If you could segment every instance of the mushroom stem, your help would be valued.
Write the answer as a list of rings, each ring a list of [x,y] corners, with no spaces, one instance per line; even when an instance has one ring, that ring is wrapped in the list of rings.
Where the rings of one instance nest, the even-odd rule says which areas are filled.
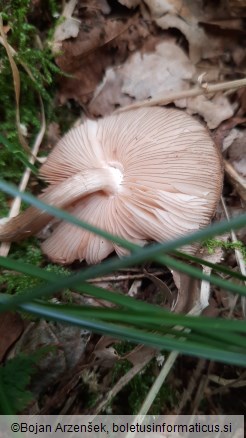
[[[108,166],[103,168],[91,169],[74,175],[68,178],[59,184],[50,187],[42,194],[38,198],[44,202],[58,208],[64,208],[79,200],[81,198],[98,191],[103,191],[109,194],[117,193],[119,184],[118,176],[114,168]],[[33,235],[40,231],[46,225],[47,225],[53,217],[44,210],[40,210],[32,206],[17,216],[9,219],[7,222],[0,224],[0,241],[8,242],[20,240]]]

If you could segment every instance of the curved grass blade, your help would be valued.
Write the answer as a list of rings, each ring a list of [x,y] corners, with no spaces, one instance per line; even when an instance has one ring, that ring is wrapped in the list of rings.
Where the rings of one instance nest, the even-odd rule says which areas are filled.
[[[0,306],[0,312],[6,311],[8,309],[12,309],[22,303],[31,301],[42,296],[46,296],[51,295],[66,288],[76,288],[80,283],[92,278],[106,274],[117,270],[123,267],[129,267],[136,263],[142,263],[145,259],[142,251],[135,252],[132,256],[128,256],[121,259],[115,258],[107,260],[99,265],[88,267],[83,271],[57,280],[56,282],[48,284],[42,284],[31,289],[26,289],[22,294],[10,299]],[[201,279],[209,282],[232,292],[246,296],[246,287],[228,281],[212,275],[210,276],[204,273],[199,269],[176,260],[167,255],[158,257],[158,261],[174,269],[185,273],[193,277]]]
[[[66,309],[62,309],[59,305],[54,309],[50,307],[49,309],[44,304],[31,303],[21,304],[21,309],[35,315],[43,317],[44,313],[46,314],[46,319],[53,320],[76,325],[101,334],[113,336],[125,340],[137,343],[149,345],[155,348],[171,351],[176,350],[182,353],[226,363],[245,366],[246,360],[246,349],[238,349],[238,351],[227,351],[222,349],[204,346],[201,346],[199,343],[186,341],[183,339],[170,338],[159,334],[144,332],[143,330],[130,328],[87,318],[82,318],[77,315],[68,315]]]
[[[142,248],[123,239],[106,232],[85,222],[80,220],[68,213],[45,203],[31,195],[25,192],[20,192],[15,186],[0,179],[0,189],[13,196],[20,196],[23,200],[32,205],[51,214],[53,216],[61,219],[95,233],[112,241],[131,251],[141,250],[144,253],[145,259],[152,258],[161,254],[169,252],[177,248],[194,242],[203,240],[216,235],[222,234],[227,231],[244,227],[246,224],[246,214],[243,214],[234,218],[229,221],[225,220],[219,223],[215,224],[191,234],[163,243],[149,246]]]
[[[202,265],[207,266],[216,271],[226,274],[231,277],[235,278],[242,281],[246,281],[246,276],[245,276],[240,273],[229,269],[225,266],[220,264],[220,265],[209,262],[200,258],[196,256],[190,255],[180,251],[174,250],[171,255],[176,255],[176,256],[181,258],[182,259],[188,260],[195,263]]]

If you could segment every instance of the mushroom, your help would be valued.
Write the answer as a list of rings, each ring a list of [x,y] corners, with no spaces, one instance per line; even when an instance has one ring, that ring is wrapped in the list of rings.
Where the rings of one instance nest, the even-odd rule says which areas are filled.
[[[81,125],[70,130],[53,150],[41,168],[40,174],[49,184],[48,188],[38,197],[47,203],[65,209],[78,218],[132,242],[142,245],[150,241],[165,241],[205,227],[211,220],[221,193],[223,173],[220,155],[206,129],[201,123],[180,110],[156,107],[139,109],[112,115],[96,121],[88,120]],[[120,257],[126,253],[123,248],[101,237],[63,221],[59,221],[54,224],[53,232],[42,244],[42,250],[52,261],[66,265],[77,259],[93,263],[99,262],[115,250]],[[16,241],[36,233],[53,220],[50,215],[33,207],[29,207],[26,211],[0,226],[0,241]]]

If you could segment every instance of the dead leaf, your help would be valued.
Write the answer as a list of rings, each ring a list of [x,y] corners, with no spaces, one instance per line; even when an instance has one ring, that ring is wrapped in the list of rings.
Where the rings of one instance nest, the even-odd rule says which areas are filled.
[[[81,0],[79,4],[80,9],[81,8],[85,8],[89,10],[98,10],[102,12],[104,14],[109,14],[111,10],[111,9],[107,1],[108,0]]]
[[[133,366],[137,366],[145,361],[149,362],[147,361],[151,360],[156,354],[157,350],[143,345],[138,345],[129,353],[125,354],[121,359],[123,360],[127,359]]]
[[[197,70],[183,50],[171,39],[156,45],[155,50],[151,53],[144,53],[138,52],[132,55],[122,66],[113,69],[107,70],[102,84],[96,90],[93,98],[89,106],[90,112],[94,115],[105,115],[111,113],[118,105],[123,106],[129,103],[129,97],[134,101],[141,101],[150,98],[160,98],[173,91],[177,92],[185,90],[191,87],[197,75]],[[233,109],[227,98],[219,92],[208,99],[205,95],[174,101],[175,105],[180,108],[187,108],[188,114],[198,114],[203,117],[210,129],[214,129],[223,121],[229,118],[233,115]]]
[[[230,11],[232,14],[233,15],[243,17],[241,16],[246,16],[246,4],[245,0],[227,0],[229,7]]]
[[[103,368],[112,368],[115,362],[119,360],[119,356],[116,350],[112,347],[107,347],[109,348],[99,349],[101,350],[96,350],[93,352],[94,358],[94,364]]]
[[[14,350],[11,351],[11,357],[13,357],[21,352],[24,353],[29,354],[44,346],[56,347],[55,349],[41,359],[38,365],[38,369],[35,380],[32,384],[32,390],[37,394],[43,391],[49,385],[56,381],[64,372],[73,368],[79,361],[84,351],[87,342],[90,335],[89,332],[82,330],[76,327],[50,322],[48,323],[42,319],[40,322],[30,324],[16,344]]]
[[[198,114],[203,117],[207,125],[210,129],[214,129],[218,127],[223,121],[228,119],[233,116],[234,111],[231,105],[228,100],[225,96],[221,94],[217,94],[215,97],[209,100],[204,96],[198,96],[194,98],[190,98],[186,100],[187,112],[190,114]],[[175,106],[179,106],[177,101]]]
[[[228,139],[228,145],[227,147],[227,142],[226,140],[235,127],[246,122],[246,118],[235,117],[233,117],[224,122],[212,133],[212,137],[219,150],[225,151],[232,143],[233,139],[232,140]],[[224,143],[225,140],[225,145]]]
[[[106,15],[102,13],[100,9],[87,7],[83,7],[78,10],[78,17],[81,21],[80,29],[76,38],[63,41],[61,50],[62,54],[55,59],[61,69],[70,75],[70,77],[62,78],[60,94],[60,100],[63,104],[67,99],[74,99],[84,106],[92,97],[93,92],[102,79],[105,71],[111,64],[118,65],[124,61],[129,51],[133,51],[142,46],[145,39],[149,34],[148,25],[136,15],[119,17],[114,15]]]
[[[214,57],[222,54],[231,41],[227,38],[214,35],[210,36],[199,23],[202,22],[209,22],[213,20],[227,18],[228,12],[226,7],[221,5],[209,3],[205,5],[202,0],[193,1],[187,0],[166,0],[163,2],[148,0],[143,0],[148,6],[150,13],[158,26],[166,30],[172,28],[176,28],[185,36],[189,43],[189,55],[192,62],[196,63],[203,59]]]
[[[178,290],[178,297],[173,310],[177,313],[186,313],[190,311],[194,307],[195,303],[199,301],[200,295],[200,281],[196,279],[190,277],[186,274],[179,272],[175,271],[171,271],[172,273],[175,284]]]
[[[106,71],[106,72],[102,82],[95,91],[94,95],[89,105],[89,110],[91,114],[95,115],[106,115],[111,113],[118,107],[123,107],[128,105],[133,101],[129,96],[125,95],[121,91],[123,84],[123,79],[120,74],[117,74],[117,69],[109,68]]]
[[[73,38],[77,37],[79,30],[80,22],[81,21],[71,16],[73,15],[77,0],[69,0],[65,5],[64,9],[62,13],[58,24],[55,30],[51,44],[52,49],[53,53],[58,53],[60,50],[62,45],[62,41],[67,40],[65,39]]]
[[[0,346],[0,362],[1,362],[9,349],[18,339],[22,333],[24,329],[24,323],[21,317],[18,313],[6,312],[1,315],[0,322],[0,340],[1,338]]]
[[[167,41],[157,45],[154,53],[146,53],[142,54],[138,52],[131,56],[122,66],[113,70],[107,71],[103,83],[98,91],[96,90],[94,97],[89,107],[91,112],[98,115],[100,110],[112,111],[117,105],[128,104],[130,98],[140,100],[152,98],[173,90],[177,91],[189,88],[189,82],[195,74],[195,69],[192,65],[182,49],[181,49],[172,41]],[[109,112],[100,112],[102,116]],[[109,93],[113,86],[114,93]]]
[[[52,122],[48,125],[46,134],[47,138],[47,143],[50,148],[50,146],[52,147],[56,145],[60,139],[61,137],[60,127],[58,123],[54,122]]]
[[[156,276],[147,272],[145,269],[144,271],[146,278],[150,279],[153,284],[155,285],[156,289],[156,293],[160,292],[163,300],[161,304],[164,305],[172,307],[172,303],[174,299],[174,296],[171,290],[167,285],[166,283]]]
[[[130,62],[126,63],[122,73],[124,78],[123,81],[122,92],[131,96],[138,100],[148,99],[149,97],[154,98],[166,92],[183,90],[189,88],[189,82],[193,77],[195,73],[195,69],[181,48],[173,42],[164,42],[156,46],[155,53],[141,55],[139,52],[131,57]],[[153,82],[153,71],[155,79]]]

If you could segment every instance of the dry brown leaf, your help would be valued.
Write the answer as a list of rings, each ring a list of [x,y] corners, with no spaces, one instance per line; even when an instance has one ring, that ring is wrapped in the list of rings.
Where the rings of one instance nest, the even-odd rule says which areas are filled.
[[[147,272],[148,271],[144,270],[146,278],[148,278],[154,285],[156,289],[156,294],[161,295],[162,300],[161,305],[165,305],[167,308],[167,306],[171,308],[174,300],[174,295],[168,285],[158,277],[157,276]],[[159,302],[160,298],[158,298]]]
[[[242,17],[243,15],[245,18],[246,14],[246,1],[244,0],[227,0],[227,1],[230,11],[233,15]]]
[[[113,69],[107,70],[103,82],[97,89],[89,106],[90,112],[95,115],[105,115],[110,113],[118,106],[124,106],[129,104],[129,98],[135,101],[141,101],[150,98],[160,98],[173,91],[178,92],[190,88],[197,74],[195,67],[182,49],[173,41],[168,40],[156,45],[155,50],[151,53],[142,53],[138,52],[134,54],[120,67]],[[198,114],[203,117],[210,129],[214,129],[223,121],[229,118],[233,115],[233,109],[227,98],[223,95],[218,93],[209,100],[205,95],[174,101],[175,105],[180,108],[187,108],[187,112],[191,114]]]
[[[233,187],[238,193],[241,199],[246,203],[246,149],[245,145],[246,141],[246,130],[244,129],[233,128],[229,133],[223,140],[223,147],[224,155],[229,157],[224,162],[225,171]],[[245,119],[241,119],[241,123],[245,122]]]
[[[54,53],[60,52],[58,51],[61,50],[62,41],[63,41],[70,38],[76,38],[78,34],[80,25],[80,21],[72,17],[67,17],[58,25],[54,33],[54,36],[52,44],[52,49]]]
[[[62,78],[60,90],[60,100],[63,104],[67,99],[73,98],[83,105],[90,100],[95,89],[103,78],[104,73],[109,66],[121,64],[128,55],[129,51],[133,51],[142,46],[144,41],[149,36],[148,24],[141,20],[136,16],[119,18],[114,16],[105,16],[99,10],[83,8],[80,14],[81,22],[82,22],[78,36],[74,39],[64,41],[62,45],[62,55],[57,57],[56,61],[60,68],[73,77]]]
[[[14,348],[11,352],[11,357],[14,357],[16,354],[23,353],[29,354],[44,346],[56,347],[53,351],[41,359],[38,365],[38,369],[35,380],[32,385],[32,389],[37,395],[41,392],[50,384],[56,381],[61,374],[73,368],[79,361],[84,351],[89,335],[89,333],[76,327],[63,325],[58,323],[48,323],[43,320],[39,322],[30,324],[16,344]]]
[[[214,129],[220,125],[223,121],[228,119],[233,116],[233,109],[227,98],[223,95],[219,93],[209,101],[205,96],[198,96],[194,98],[190,98],[186,100],[187,113],[192,114],[198,114],[203,117],[207,125],[210,129]],[[177,101],[175,102],[176,106],[179,106]]]
[[[1,338],[0,347],[0,362],[2,361],[6,353],[13,344],[15,343],[22,333],[24,329],[24,323],[21,317],[18,313],[6,312],[1,315],[0,324],[0,340]]]
[[[124,95],[121,91],[123,84],[123,80],[122,76],[118,73],[118,69],[108,68],[106,71],[104,78],[101,84],[96,89],[92,100],[89,105],[89,111],[94,115],[106,115],[111,113],[118,107],[123,107],[129,105],[132,101],[131,96]]]
[[[129,98],[140,100],[156,97],[169,91],[177,91],[185,89],[189,87],[189,82],[195,74],[195,69],[182,49],[181,49],[173,42],[167,41],[157,45],[155,52],[142,55],[139,51],[130,57],[123,66],[106,72],[103,83],[90,104],[89,109],[93,114],[104,115],[113,110],[116,105],[126,104],[126,98],[129,102]],[[114,93],[109,93],[113,86]],[[99,112],[102,110],[107,112]]]
[[[209,22],[215,19],[227,18],[228,13],[226,7],[217,4],[208,3],[206,6],[202,0],[190,1],[192,0],[166,0],[162,2],[155,0],[144,0],[145,4],[147,4],[151,15],[158,26],[166,30],[172,28],[179,29],[189,42],[189,54],[192,62],[197,63],[200,59],[213,57],[223,54],[226,45],[227,49],[230,42],[227,38],[214,35],[209,35],[200,24],[200,22]]]
[[[90,10],[99,10],[104,14],[109,14],[111,10],[111,9],[107,1],[108,0],[80,0],[79,5],[80,8],[86,8]]]
[[[122,359],[126,359],[134,366],[136,366],[142,363],[146,360],[149,360],[153,358],[156,354],[157,350],[143,345],[138,345],[129,353],[125,354],[122,358]]]
[[[175,313],[186,313],[190,311],[194,306],[197,301],[199,301],[200,293],[199,294],[200,288],[200,281],[192,278],[185,274],[177,271],[172,271],[173,279],[178,290],[178,296],[174,308]]]
[[[79,31],[80,21],[72,16],[73,13],[76,6],[77,0],[70,0],[66,3],[60,18],[60,21],[55,30],[51,44],[53,52],[56,53],[61,49],[62,43],[64,40],[77,37]]]
[[[189,82],[195,74],[195,67],[192,65],[182,49],[177,46],[174,42],[164,42],[157,45],[154,53],[146,54],[142,55],[138,52],[132,56],[129,62],[125,64],[123,71],[123,81],[122,92],[131,96],[138,100],[148,99],[149,97],[154,98],[169,91],[177,91],[189,88]]]
[[[103,368],[112,368],[116,361],[118,361],[119,357],[119,356],[116,350],[112,347],[108,347],[108,348],[101,349],[99,350],[95,350],[93,353],[94,359],[94,363],[92,364],[99,366]]]

